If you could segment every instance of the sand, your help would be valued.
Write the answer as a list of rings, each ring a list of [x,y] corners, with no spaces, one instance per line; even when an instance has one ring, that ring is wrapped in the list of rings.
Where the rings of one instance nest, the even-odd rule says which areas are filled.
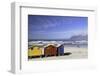
[[[73,53],[65,58],[87,58],[88,56],[88,49],[83,47],[84,48],[80,47],[82,48],[76,47],[66,47],[64,48],[65,52],[69,52]]]

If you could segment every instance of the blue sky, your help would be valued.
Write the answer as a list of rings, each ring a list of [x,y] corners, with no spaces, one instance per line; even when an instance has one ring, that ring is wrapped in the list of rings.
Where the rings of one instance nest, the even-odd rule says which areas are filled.
[[[67,39],[74,35],[80,35],[80,34],[82,35],[87,34],[88,26],[88,19],[87,17],[83,17],[69,16],[53,16],[37,15],[28,15],[28,39]]]

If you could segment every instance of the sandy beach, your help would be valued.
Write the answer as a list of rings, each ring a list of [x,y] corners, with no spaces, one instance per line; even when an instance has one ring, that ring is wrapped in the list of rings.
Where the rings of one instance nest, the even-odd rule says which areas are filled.
[[[87,58],[88,56],[88,48],[86,47],[75,47],[67,46],[65,45],[64,49],[64,53],[71,52],[69,53],[73,53],[72,54],[64,56],[58,56],[48,57],[42,58],[38,58],[28,59],[30,60],[34,60],[38,61],[39,59],[39,61],[44,60],[53,60],[57,59],[55,60],[62,59],[74,59]],[[44,52],[41,53],[44,54]]]

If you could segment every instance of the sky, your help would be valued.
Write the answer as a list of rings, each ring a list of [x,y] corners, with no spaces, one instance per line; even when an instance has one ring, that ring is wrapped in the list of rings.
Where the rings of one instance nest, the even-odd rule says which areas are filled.
[[[75,35],[85,35],[87,34],[88,26],[88,17],[84,17],[72,16],[52,16],[48,15],[50,16],[44,15],[28,15],[28,39],[41,39],[39,40],[44,39],[67,39]]]

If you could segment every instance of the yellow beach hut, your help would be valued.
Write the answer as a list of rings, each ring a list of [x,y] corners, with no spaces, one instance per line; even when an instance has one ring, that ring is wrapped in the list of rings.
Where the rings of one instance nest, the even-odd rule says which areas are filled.
[[[28,55],[29,57],[36,56],[40,56],[41,58],[42,54],[42,49],[39,47],[35,47],[37,46],[33,47],[32,47],[28,49]]]

